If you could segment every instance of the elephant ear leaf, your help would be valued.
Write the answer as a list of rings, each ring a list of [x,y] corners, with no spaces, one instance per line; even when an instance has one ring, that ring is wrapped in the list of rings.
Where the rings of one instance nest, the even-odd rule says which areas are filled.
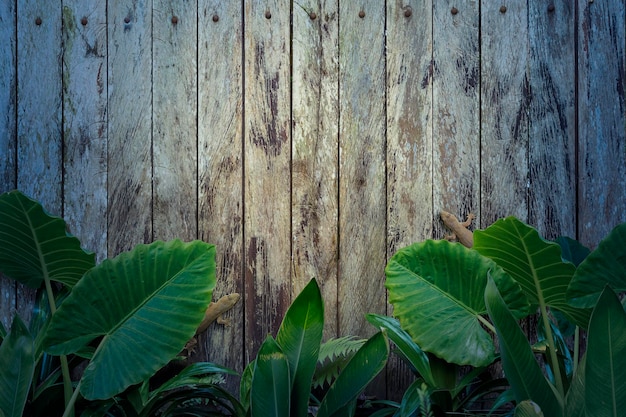
[[[27,197],[19,191],[13,191],[0,195],[0,265],[0,271],[20,282],[32,288],[38,288],[47,279],[54,280],[71,287],[82,277],[84,273],[95,265],[95,255],[81,249],[79,240],[66,232],[66,225],[63,219],[49,215],[39,203]]]
[[[509,307],[518,318],[528,314],[528,303],[519,286],[495,262],[460,244],[446,241],[427,240],[401,249],[390,260],[386,268],[386,286],[389,292],[389,301],[394,307],[394,313],[402,327],[421,348],[451,363],[481,367],[489,364],[496,358],[492,337],[482,326],[492,327],[484,318],[486,309],[483,297],[489,271],[502,292]]]
[[[21,416],[27,399],[35,369],[34,347],[34,343],[33,339],[22,320],[16,314],[10,331],[0,346],[0,415],[4,415],[8,417],[17,417]]]
[[[622,223],[613,229],[606,238],[601,241],[597,248],[582,261],[576,271],[567,291],[567,296],[571,304],[578,307],[594,307],[606,284],[616,292],[626,291],[626,223]]]
[[[572,307],[567,301],[565,288],[569,285],[576,269],[572,263],[563,261],[559,244],[547,241],[540,237],[536,229],[523,223],[515,217],[508,217],[497,221],[484,230],[477,230],[474,234],[474,249],[483,255],[492,259],[517,281],[532,304],[547,306],[559,310],[572,322],[586,329],[590,315],[591,310]]]
[[[198,241],[187,243],[175,240],[168,242],[155,242],[149,245],[138,245],[131,252],[126,252],[91,269],[77,284],[53,317],[43,343],[49,353],[56,354],[74,353],[98,337],[102,337],[97,349],[80,382],[82,395],[89,400],[110,398],[129,386],[140,382],[151,376],[176,355],[193,335],[210,301],[215,282],[215,246]]]

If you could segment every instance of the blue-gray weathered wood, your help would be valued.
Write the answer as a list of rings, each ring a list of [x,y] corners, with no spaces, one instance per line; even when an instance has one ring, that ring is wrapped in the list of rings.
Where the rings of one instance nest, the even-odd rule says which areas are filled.
[[[108,169],[107,150],[107,92],[108,88],[107,65],[107,33],[105,4],[97,0],[63,0],[63,64],[64,68],[63,87],[63,154],[64,174],[63,195],[64,203],[63,207],[64,217],[72,233],[80,239],[83,248],[95,252],[98,262],[107,257],[107,173]]]

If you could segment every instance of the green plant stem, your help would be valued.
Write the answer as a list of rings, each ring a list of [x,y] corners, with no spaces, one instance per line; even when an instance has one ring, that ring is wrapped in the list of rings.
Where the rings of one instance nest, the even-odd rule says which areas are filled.
[[[580,345],[579,347],[580,339],[580,327],[576,325],[575,329],[574,338],[574,348],[573,369],[573,374],[575,374],[578,366],[580,350]]]
[[[65,403],[66,407],[67,407],[73,395],[73,391],[72,386],[71,379],[67,357],[66,355],[60,355],[61,370],[63,378],[64,396]],[[57,309],[51,284],[50,280],[46,274],[44,278],[45,287],[49,305],[51,313],[51,316],[55,314]]]
[[[79,381],[70,399],[68,405],[67,403],[66,408],[62,417],[69,417],[73,415],[74,407],[74,405],[79,395],[81,382]]]
[[[558,363],[558,359],[553,334],[551,328],[550,322],[548,317],[547,310],[545,303],[541,294],[540,295],[539,305],[542,319],[546,333],[547,342],[549,347],[551,360],[554,368],[553,372],[555,380],[556,388],[563,399],[565,395],[564,388]]]
[[[497,331],[493,325],[482,316],[481,315],[477,315],[478,320],[494,334],[497,334]]]

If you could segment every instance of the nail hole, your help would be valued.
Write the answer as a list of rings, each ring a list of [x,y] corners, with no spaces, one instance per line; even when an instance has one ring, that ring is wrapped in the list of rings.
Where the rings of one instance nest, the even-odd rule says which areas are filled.
[[[502,5],[499,10],[500,10],[500,12],[504,14],[505,12],[506,14],[507,8],[507,7],[503,5]]]
[[[272,18],[271,17],[271,13],[270,11],[266,11],[265,13],[265,17],[268,19]]]
[[[216,14],[214,14],[212,18],[213,22],[218,22],[219,20],[219,16]]]
[[[38,26],[42,24],[42,19],[39,17],[38,16],[35,20],[35,24]]]
[[[362,9],[359,13],[359,17],[362,18],[366,17],[365,16],[365,13]]]
[[[86,17],[82,17],[80,23],[81,21],[81,25],[83,26],[86,26],[88,22],[88,19]]]
[[[172,24],[176,25],[178,22],[178,17],[176,16],[172,16],[171,20]]]
[[[315,12],[311,12],[309,15],[309,16],[311,20],[315,20],[317,16]]]
[[[131,20],[130,17],[128,17],[128,16],[124,18],[124,23],[128,24],[128,22],[129,24]]]
[[[407,7],[404,12],[404,16],[406,17],[410,17],[412,14],[412,9],[409,7]]]
[[[548,12],[554,12],[555,8],[554,4],[550,4],[548,7]]]
[[[452,7],[451,9],[451,13],[452,15],[456,15],[458,13],[458,9],[456,7]]]

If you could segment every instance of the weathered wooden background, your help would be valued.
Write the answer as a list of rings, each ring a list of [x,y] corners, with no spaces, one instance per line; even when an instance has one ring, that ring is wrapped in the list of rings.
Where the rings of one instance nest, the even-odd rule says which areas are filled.
[[[537,227],[548,239],[564,233],[593,247],[616,223],[626,221],[625,5],[623,0],[297,0],[3,0],[0,4],[0,192],[17,188],[42,201],[49,211],[66,218],[71,230],[101,260],[139,243],[168,238],[201,239],[218,245],[218,295],[238,291],[244,299],[230,314],[231,327],[213,327],[201,344],[200,357],[242,370],[269,331],[274,333],[290,301],[312,276],[318,278],[326,301],[326,337],[353,334],[365,336],[375,331],[362,317],[365,312],[389,313],[384,286],[384,265],[396,249],[415,241],[445,235],[437,213],[444,208],[460,216],[474,212],[482,228],[501,216],[515,215]],[[0,313],[5,327],[16,310],[27,319],[31,293],[2,279]],[[392,364],[387,375],[390,393],[403,377],[401,369]]]

